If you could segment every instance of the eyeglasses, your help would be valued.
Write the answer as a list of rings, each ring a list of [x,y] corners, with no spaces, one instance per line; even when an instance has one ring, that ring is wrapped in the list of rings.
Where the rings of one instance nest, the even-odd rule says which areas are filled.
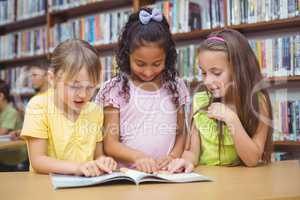
[[[96,87],[97,86],[83,86],[72,84],[65,83],[65,84],[71,92],[77,93],[83,91],[88,92],[86,93],[91,94],[95,91]]]

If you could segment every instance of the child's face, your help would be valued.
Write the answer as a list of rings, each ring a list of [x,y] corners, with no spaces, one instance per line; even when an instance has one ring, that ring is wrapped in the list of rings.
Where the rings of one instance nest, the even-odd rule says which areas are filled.
[[[65,81],[64,77],[60,78],[56,85],[56,88],[58,92],[58,98],[59,96],[61,102],[63,102],[65,108],[66,105],[68,109],[70,109],[75,112],[80,112],[80,111],[84,106],[88,102],[89,102],[95,91],[95,89],[96,85],[91,82],[87,70],[83,67],[74,78],[70,80],[66,81]]]
[[[232,83],[230,74],[229,63],[227,59],[227,55],[223,52],[219,51],[209,51],[205,50],[200,52],[199,57],[200,57],[199,62],[200,66],[201,66],[204,84],[214,97],[219,98],[224,97],[227,92],[227,90],[231,84]]]
[[[151,82],[157,79],[165,67],[165,61],[166,57],[164,49],[160,47],[157,45],[149,43],[149,44],[140,47],[134,50],[130,55],[130,63],[131,71],[140,81],[147,82]]]
[[[47,71],[41,69],[36,67],[34,67],[30,69],[31,75],[31,79],[33,87],[37,89],[41,88],[43,85],[47,80]]]

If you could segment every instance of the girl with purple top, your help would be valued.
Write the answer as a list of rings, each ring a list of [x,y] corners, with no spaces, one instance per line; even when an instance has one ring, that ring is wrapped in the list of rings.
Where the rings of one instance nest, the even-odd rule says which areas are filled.
[[[116,58],[118,67],[118,72],[117,76],[107,82],[96,97],[96,102],[103,105],[104,109],[104,147],[106,154],[116,159],[121,165],[134,168],[144,172],[151,173],[166,169],[172,159],[180,157],[184,149],[185,143],[185,128],[184,105],[188,103],[189,99],[189,93],[183,81],[177,77],[177,73],[175,69],[175,64],[177,55],[174,42],[170,33],[168,23],[163,15],[156,9],[143,8],[139,11],[131,15],[120,36]]]

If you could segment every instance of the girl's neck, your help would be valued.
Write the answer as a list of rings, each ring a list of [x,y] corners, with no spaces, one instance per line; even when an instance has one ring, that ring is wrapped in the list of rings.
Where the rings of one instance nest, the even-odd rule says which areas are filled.
[[[77,112],[69,107],[68,105],[63,102],[58,98],[58,95],[55,91],[54,94],[54,104],[63,114],[68,120],[75,122],[78,118],[80,114],[80,112]]]
[[[43,93],[47,91],[49,87],[49,84],[48,83],[44,83],[40,89],[39,88],[39,93]]]
[[[7,101],[3,100],[4,101],[0,102],[0,112],[1,112],[7,107],[8,103]]]
[[[162,83],[159,75],[158,77],[157,77],[153,80],[149,82],[143,81],[135,76],[130,76],[130,78],[134,85],[146,91],[155,91],[160,89],[162,85]]]

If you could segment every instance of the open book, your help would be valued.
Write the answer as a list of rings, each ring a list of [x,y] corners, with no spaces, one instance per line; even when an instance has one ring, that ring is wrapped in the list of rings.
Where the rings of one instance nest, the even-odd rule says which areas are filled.
[[[178,183],[191,182],[208,181],[212,181],[208,177],[195,173],[183,173],[171,174],[163,173],[153,174],[149,174],[134,170],[125,168],[127,169],[121,169],[121,172],[114,172],[110,174],[107,174],[96,177],[84,177],[80,176],[64,175],[52,174],[50,175],[54,189],[63,188],[88,186],[95,185],[114,181],[123,180],[132,182],[138,185],[139,184],[145,182],[155,182]]]
[[[12,141],[12,139],[10,135],[1,135],[0,138],[0,142],[7,142]]]

